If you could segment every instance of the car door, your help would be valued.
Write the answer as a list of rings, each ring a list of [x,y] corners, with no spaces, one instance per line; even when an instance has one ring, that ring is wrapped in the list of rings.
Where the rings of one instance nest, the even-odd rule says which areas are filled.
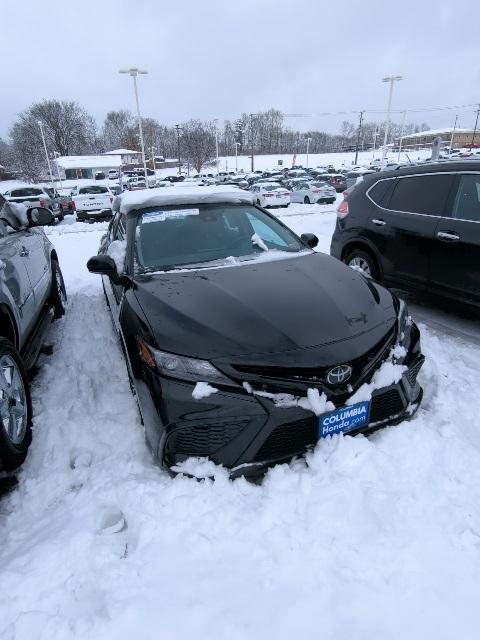
[[[366,193],[375,206],[366,220],[367,231],[381,258],[383,275],[386,284],[421,290],[426,288],[428,280],[430,259],[435,241],[435,231],[439,219],[444,213],[454,180],[453,174],[440,172],[433,174],[419,174],[394,177],[377,182]]]
[[[460,174],[456,176],[453,190],[444,217],[439,220],[436,227],[434,247],[430,267],[430,286],[433,292],[456,299],[460,299],[480,305],[480,172]]]
[[[46,251],[45,246],[43,231],[37,228],[19,232],[18,238],[20,250],[20,254],[24,259],[30,282],[34,294],[36,306],[39,310],[47,298],[51,287],[51,281],[50,258]]]
[[[5,287],[10,298],[16,310],[19,323],[19,328],[22,338],[29,332],[35,321],[36,309],[34,296],[26,267],[25,259],[21,254],[22,232],[8,232],[6,227],[0,220],[0,288]]]

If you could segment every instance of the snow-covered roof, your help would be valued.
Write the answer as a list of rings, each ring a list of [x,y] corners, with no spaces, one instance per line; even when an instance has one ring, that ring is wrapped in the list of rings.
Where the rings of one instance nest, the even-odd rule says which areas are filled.
[[[402,139],[409,138],[419,138],[427,136],[447,135],[451,135],[453,132],[458,133],[466,134],[473,133],[473,129],[464,129],[458,128],[448,127],[441,129],[436,129],[428,130],[402,136],[401,140]]]
[[[64,156],[56,158],[57,164],[64,169],[68,169],[95,168],[99,167],[106,168],[118,168],[122,163],[120,155],[108,155],[110,156],[100,155],[95,156]]]
[[[124,148],[120,148],[120,149],[113,150],[108,152],[104,152],[106,153],[102,155],[134,155],[142,153],[139,151],[129,150]]]
[[[115,198],[112,209],[126,213],[135,209],[160,206],[204,204],[211,203],[238,203],[253,204],[253,195],[238,188],[230,186],[189,186],[172,188],[164,187],[127,192]]]

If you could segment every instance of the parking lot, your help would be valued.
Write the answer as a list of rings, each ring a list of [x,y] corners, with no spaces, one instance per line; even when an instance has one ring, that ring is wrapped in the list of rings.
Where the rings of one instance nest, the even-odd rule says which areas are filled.
[[[359,637],[383,638],[382,629],[389,628],[389,638],[407,638],[412,621],[428,635],[435,628],[435,638],[472,638],[480,589],[480,439],[475,401],[480,371],[480,348],[471,319],[412,303],[410,308],[420,323],[426,363],[420,375],[426,398],[413,420],[383,430],[368,438],[341,436],[321,441],[308,458],[273,468],[260,485],[241,479],[231,482],[220,468],[205,470],[216,479],[201,482],[180,476],[173,479],[153,463],[148,451],[121,352],[107,309],[99,277],[88,273],[84,263],[96,252],[107,223],[90,225],[68,218],[46,231],[58,252],[70,298],[67,313],[50,334],[54,354],[41,357],[41,368],[33,383],[35,440],[18,478],[18,487],[0,503],[4,522],[0,582],[3,604],[1,638],[130,638],[141,631],[141,639],[180,637],[246,638],[252,628],[266,637],[316,637],[346,637],[355,628]],[[328,251],[335,220],[334,206],[293,204],[280,217],[297,232],[316,232],[320,251]]]

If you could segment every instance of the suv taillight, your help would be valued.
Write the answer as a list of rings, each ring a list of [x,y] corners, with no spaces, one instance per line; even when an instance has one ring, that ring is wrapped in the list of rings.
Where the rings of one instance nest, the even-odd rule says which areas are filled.
[[[41,208],[45,208],[45,200],[41,199],[39,201],[39,205]]]
[[[337,217],[341,218],[341,219],[345,218],[348,214],[349,212],[349,208],[348,201],[344,199],[339,205],[337,208]]]

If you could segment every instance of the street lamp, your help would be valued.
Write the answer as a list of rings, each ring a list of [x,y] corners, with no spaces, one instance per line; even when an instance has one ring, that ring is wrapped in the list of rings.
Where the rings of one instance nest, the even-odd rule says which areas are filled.
[[[177,138],[177,149],[178,171],[178,175],[181,175],[181,167],[182,165],[180,155],[180,137],[183,130],[183,129],[180,124],[176,124],[175,127]]]
[[[148,186],[148,179],[145,153],[143,133],[140,111],[138,95],[137,82],[137,76],[140,74],[147,74],[147,71],[136,68],[131,68],[127,70],[120,70],[119,73],[124,74],[129,74],[133,79],[134,88],[136,104],[141,147],[144,172],[146,186]]]
[[[53,187],[53,177],[51,165],[47,150],[42,121],[39,120],[38,123],[41,133],[45,155],[47,162],[50,178]]]
[[[155,160],[155,155],[156,147],[152,146],[151,148],[152,156],[152,167],[155,174],[156,169]]]
[[[306,146],[307,144],[306,151],[306,166],[308,170],[309,164],[309,146],[312,139],[311,137],[307,137],[306,140]]]
[[[218,177],[219,171],[219,158],[218,137],[218,118],[214,118],[213,123],[214,121],[215,131],[215,135],[216,155],[216,171]]]
[[[241,144],[240,142],[236,142],[234,143],[235,149],[235,161],[236,173],[238,173],[238,147],[242,145]]]
[[[385,164],[387,149],[387,144],[390,122],[390,114],[392,98],[393,90],[393,86],[396,81],[400,81],[404,78],[400,75],[394,76],[383,77],[382,82],[386,83],[386,82],[390,83],[389,96],[388,101],[386,122],[385,129],[384,141],[382,157],[381,168],[383,169]]]

